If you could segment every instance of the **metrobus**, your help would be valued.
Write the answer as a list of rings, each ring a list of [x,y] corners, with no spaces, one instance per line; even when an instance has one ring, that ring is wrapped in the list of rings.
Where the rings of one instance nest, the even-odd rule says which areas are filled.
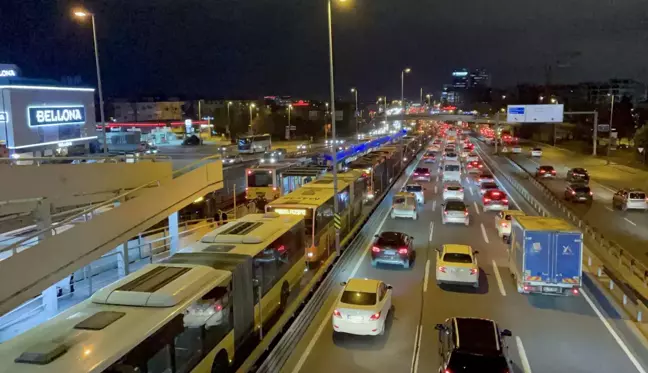
[[[314,265],[324,258],[326,253],[335,248],[335,230],[333,222],[334,212],[334,196],[332,180],[317,180],[279,198],[266,206],[266,212],[275,212],[281,215],[295,215],[304,217],[307,246],[305,253],[305,259],[308,265]],[[338,184],[338,211],[344,221],[348,222],[348,206],[353,202],[349,193],[349,184],[339,179]]]
[[[309,166],[296,166],[282,171],[279,176],[279,183],[281,195],[287,194],[299,188],[304,185],[320,178],[320,177],[328,172],[328,166],[307,165]]]
[[[245,176],[246,188],[245,187],[247,199],[252,199],[260,197],[265,197],[268,202],[277,198],[281,195],[280,186],[281,186],[280,177],[281,172],[290,168],[294,164],[288,163],[274,163],[276,164],[260,165],[254,166],[250,168],[246,168]]]
[[[237,352],[259,340],[262,326],[285,309],[291,289],[298,285],[304,272],[304,220],[302,216],[280,216],[276,214],[253,214],[220,227],[202,238],[196,246],[175,254],[163,262],[149,265],[96,292],[92,297],[40,325],[0,345],[0,373],[43,373],[47,372],[86,373],[162,373],[209,373],[230,371]]]
[[[248,153],[253,154],[255,153],[269,151],[271,148],[271,136],[268,134],[263,134],[259,135],[240,135],[237,142],[238,148],[239,153]]]
[[[362,213],[363,202],[365,201],[367,194],[367,187],[369,179],[364,174],[361,170],[348,170],[337,174],[338,180],[342,180],[348,184],[350,189],[349,229],[351,227],[351,223],[356,222],[360,217]],[[333,178],[332,172],[322,176],[321,180],[332,180]]]

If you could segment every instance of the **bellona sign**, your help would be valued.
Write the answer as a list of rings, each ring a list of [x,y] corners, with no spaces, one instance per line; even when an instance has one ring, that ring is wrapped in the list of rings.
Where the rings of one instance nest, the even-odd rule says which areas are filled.
[[[86,114],[84,106],[58,106],[56,107],[29,107],[28,112],[29,126],[33,127],[44,126],[73,125],[86,123]]]

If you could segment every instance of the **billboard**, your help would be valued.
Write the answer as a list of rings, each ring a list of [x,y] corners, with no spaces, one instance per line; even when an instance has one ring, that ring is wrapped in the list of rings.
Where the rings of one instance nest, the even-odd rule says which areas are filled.
[[[512,123],[559,123],[563,121],[564,105],[560,104],[547,104],[545,105],[508,105],[507,112],[507,122]]]

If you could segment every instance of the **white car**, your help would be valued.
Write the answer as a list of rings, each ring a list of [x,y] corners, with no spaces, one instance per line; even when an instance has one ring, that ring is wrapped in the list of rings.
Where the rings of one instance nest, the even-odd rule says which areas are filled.
[[[542,149],[537,147],[531,149],[530,155],[533,157],[541,157],[542,155]]]
[[[518,145],[516,145],[512,147],[512,153],[513,153],[517,154],[522,153],[522,147]]]
[[[385,321],[390,311],[392,304],[392,287],[379,280],[353,278],[346,282],[341,283],[344,287],[336,302],[336,306],[332,316],[332,324],[334,333],[345,333],[359,335],[382,335],[385,331]]]
[[[408,218],[415,220],[419,219],[418,218],[417,203],[416,197],[413,193],[401,192],[395,195],[393,199],[392,208],[390,215],[393,220],[397,217]]]
[[[447,152],[446,154],[445,152],[444,158],[443,156],[444,161],[453,161],[458,162],[459,160],[459,155],[455,152]]]
[[[442,204],[442,224],[453,223],[463,224],[469,226],[470,222],[470,218],[469,213],[467,207],[463,201],[453,200],[448,200]]]
[[[444,185],[443,194],[443,201],[452,200],[457,200],[464,201],[464,189],[460,183],[456,182],[449,182]]]
[[[425,198],[424,193],[425,188],[419,184],[413,183],[415,184],[409,184],[405,185],[402,189],[402,192],[411,193],[415,195],[417,203],[422,204],[426,203],[425,202]]]
[[[524,212],[520,210],[507,210],[499,211],[495,218],[495,227],[498,233],[499,237],[507,241],[510,236],[511,232],[511,226],[513,217],[518,216],[525,216]]]

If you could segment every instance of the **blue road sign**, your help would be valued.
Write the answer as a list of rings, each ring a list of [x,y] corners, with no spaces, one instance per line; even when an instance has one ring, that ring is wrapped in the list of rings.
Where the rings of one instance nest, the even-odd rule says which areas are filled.
[[[523,115],[525,114],[525,110],[524,106],[521,106],[517,107],[509,107],[509,114],[518,114]]]

